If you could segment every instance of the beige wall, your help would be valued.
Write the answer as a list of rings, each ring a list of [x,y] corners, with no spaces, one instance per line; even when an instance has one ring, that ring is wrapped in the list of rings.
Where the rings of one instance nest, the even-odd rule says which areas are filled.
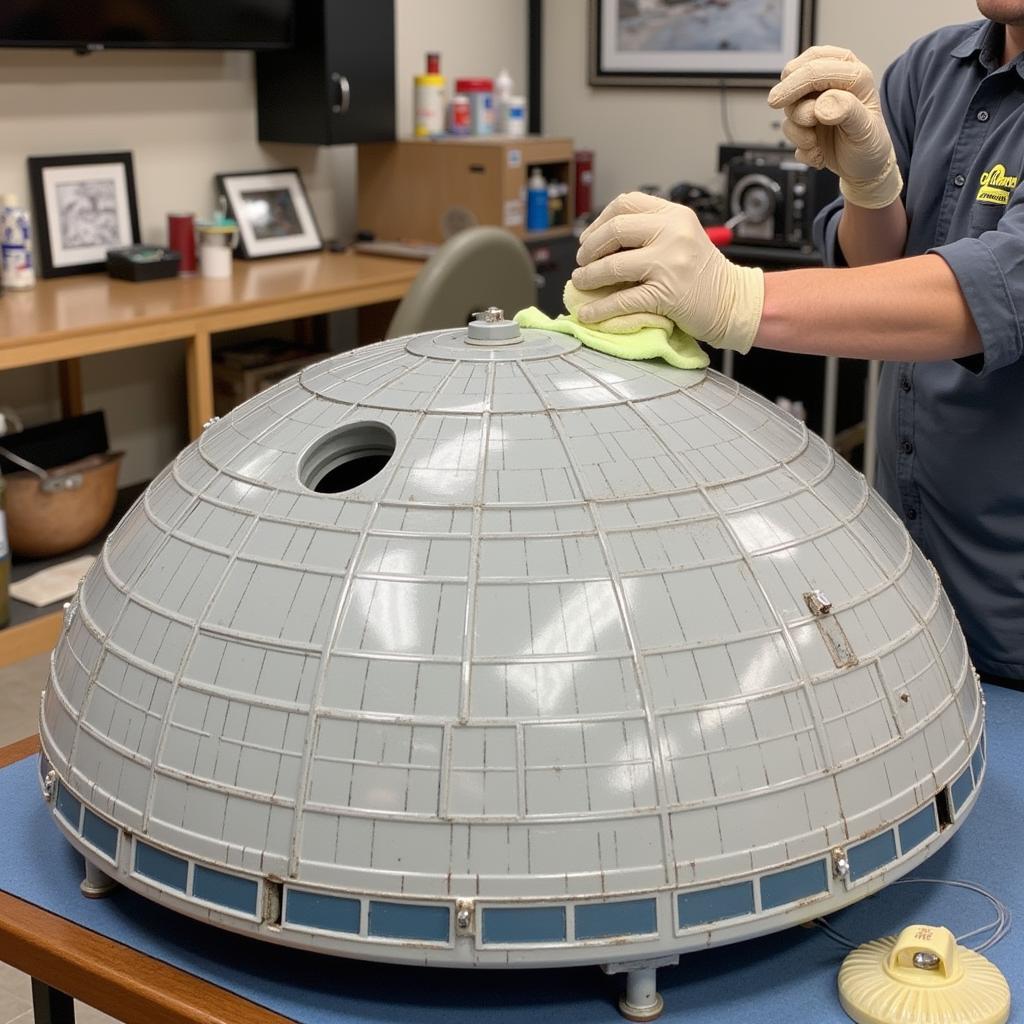
[[[544,126],[547,132],[573,136],[578,146],[595,149],[595,199],[604,203],[616,194],[649,183],[667,187],[683,179],[716,186],[717,148],[724,139],[721,123],[719,92],[713,89],[591,88],[587,81],[588,55],[588,0],[547,0],[545,5]],[[977,19],[977,9],[971,0],[817,0],[816,41],[850,47],[879,74],[910,42],[935,27]],[[782,139],[777,115],[765,105],[766,90],[733,89],[727,93],[728,110],[734,136],[738,141],[774,143]]]
[[[0,192],[15,191],[27,200],[26,156],[127,149],[133,151],[143,240],[155,243],[165,240],[167,210],[209,211],[214,199],[213,177],[217,172],[277,166],[300,167],[323,235],[350,238],[354,228],[355,156],[353,146],[327,148],[261,144],[257,142],[253,56],[248,53],[169,53],[107,52],[82,58],[63,51],[0,51]],[[526,0],[396,0],[396,72],[400,134],[411,132],[412,76],[421,69],[427,49],[440,49],[446,74],[496,74],[503,64],[524,85],[526,70]],[[127,450],[122,482],[149,479],[185,442],[182,351],[179,345],[164,345],[85,360],[87,408],[105,408],[114,446]],[[14,406],[31,423],[58,415],[55,369],[41,367],[0,373],[0,405]]]

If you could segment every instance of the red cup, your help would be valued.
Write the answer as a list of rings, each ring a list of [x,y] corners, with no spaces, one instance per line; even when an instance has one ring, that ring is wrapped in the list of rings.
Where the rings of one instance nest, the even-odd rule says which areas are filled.
[[[179,252],[182,257],[178,273],[194,273],[197,267],[194,219],[194,214],[168,214],[168,228],[169,248]]]

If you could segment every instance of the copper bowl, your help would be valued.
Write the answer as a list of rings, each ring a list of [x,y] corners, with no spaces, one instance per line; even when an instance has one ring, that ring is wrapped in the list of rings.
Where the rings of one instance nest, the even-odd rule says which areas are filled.
[[[68,552],[87,544],[99,534],[110,519],[116,503],[118,477],[123,451],[95,455],[46,471],[21,471],[5,476],[7,527],[11,551],[24,558],[48,558]]]

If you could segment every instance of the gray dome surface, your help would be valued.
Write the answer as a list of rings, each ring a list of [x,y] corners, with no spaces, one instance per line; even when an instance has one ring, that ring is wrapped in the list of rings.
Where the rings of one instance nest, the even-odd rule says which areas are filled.
[[[522,342],[486,347],[450,330],[383,343],[329,359],[268,390],[210,427],[159,476],[116,529],[69,609],[42,706],[43,781],[61,831],[108,875],[186,913],[278,941],[363,957],[448,964],[540,964],[621,960],[733,941],[823,914],[874,891],[923,860],[951,835],[971,806],[984,769],[982,700],[961,633],[934,571],[865,479],[779,408],[720,375],[612,359],[556,335],[524,330]],[[337,463],[365,456],[386,462],[376,475],[340,494],[310,489]]]

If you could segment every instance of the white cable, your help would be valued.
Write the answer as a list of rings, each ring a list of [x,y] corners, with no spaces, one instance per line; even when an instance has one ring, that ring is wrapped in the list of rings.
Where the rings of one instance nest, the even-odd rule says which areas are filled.
[[[996,917],[988,923],[956,937],[956,941],[961,944],[984,933],[991,932],[988,938],[973,948],[977,952],[982,952],[996,944],[1010,932],[1012,924],[1012,915],[1008,908],[998,899],[982,887],[973,883],[954,880],[927,878],[903,878],[892,884],[909,884],[920,883],[953,886],[973,892],[986,898],[996,909]],[[857,944],[836,929],[824,918],[817,918],[814,922],[827,935],[840,945],[852,950],[858,948]]]

